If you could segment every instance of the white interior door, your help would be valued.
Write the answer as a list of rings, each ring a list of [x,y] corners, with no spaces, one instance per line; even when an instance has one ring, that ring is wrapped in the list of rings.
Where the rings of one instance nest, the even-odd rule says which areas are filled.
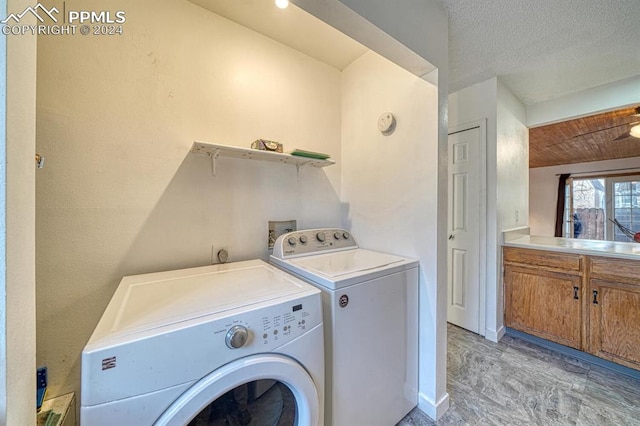
[[[480,284],[481,280],[480,253],[480,218],[484,216],[484,203],[481,203],[482,178],[481,159],[481,126],[450,134],[448,140],[448,204],[448,227],[449,231],[448,252],[448,322],[477,333],[485,334],[480,326],[481,302]]]

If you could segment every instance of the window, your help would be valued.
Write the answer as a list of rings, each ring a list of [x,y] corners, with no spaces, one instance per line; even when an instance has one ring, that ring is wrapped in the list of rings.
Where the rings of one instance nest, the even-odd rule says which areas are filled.
[[[608,187],[613,199],[607,202],[609,211],[610,211],[609,217],[616,220],[627,228],[636,232],[640,232],[640,207],[639,203],[640,181],[639,177],[616,178],[608,180]],[[627,242],[632,240],[617,227],[613,223],[609,222],[608,226],[611,228],[608,235],[613,236],[607,240],[618,241],[623,241]]]
[[[619,229],[612,221],[615,219],[629,229],[640,232],[640,176],[630,176],[574,178],[567,179],[564,225],[564,236],[572,238],[618,241],[628,242],[632,240]]]

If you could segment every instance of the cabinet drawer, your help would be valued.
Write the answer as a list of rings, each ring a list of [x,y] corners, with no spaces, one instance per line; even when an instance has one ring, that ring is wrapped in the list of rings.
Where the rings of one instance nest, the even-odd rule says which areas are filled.
[[[505,247],[503,253],[505,263],[525,265],[547,268],[564,272],[574,272],[579,274],[581,272],[582,256],[580,255],[560,253],[540,250]]]
[[[623,282],[640,285],[640,261],[636,261],[632,260],[601,257],[589,257],[589,276],[592,278],[604,279]]]

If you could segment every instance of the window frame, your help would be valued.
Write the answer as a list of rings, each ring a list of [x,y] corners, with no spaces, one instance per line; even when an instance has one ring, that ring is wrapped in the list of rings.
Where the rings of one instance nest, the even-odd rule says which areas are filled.
[[[614,218],[615,203],[614,188],[615,183],[636,182],[640,182],[640,175],[625,175],[623,176],[618,176],[607,178],[605,178],[605,186],[606,208],[605,212],[606,218],[606,229],[605,236],[607,241],[615,241],[615,225],[607,218]],[[633,204],[629,207],[633,210]],[[610,235],[612,239],[608,239]]]
[[[565,208],[563,220],[563,234],[565,238],[575,238],[573,234],[574,192],[574,180],[583,180],[600,179],[604,180],[605,214],[604,241],[615,241],[615,225],[608,219],[614,217],[614,187],[615,183],[634,182],[640,182],[640,172],[633,173],[602,175],[597,175],[573,176],[568,178],[565,187]],[[640,189],[637,196],[640,196]]]

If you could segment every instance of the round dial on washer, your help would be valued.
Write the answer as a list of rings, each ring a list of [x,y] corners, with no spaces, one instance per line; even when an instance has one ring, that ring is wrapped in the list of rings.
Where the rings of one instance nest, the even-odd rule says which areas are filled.
[[[229,329],[226,335],[225,340],[226,345],[231,349],[236,349],[240,348],[245,345],[248,339],[248,332],[247,328],[241,325],[235,325]]]
[[[345,232],[344,231],[342,235],[344,239],[349,239],[349,233]]]
[[[287,239],[289,245],[294,246],[296,245],[296,241],[295,237],[289,237],[288,240]]]
[[[326,238],[324,232],[318,232],[316,235],[316,239],[320,242],[324,242]]]
[[[335,232],[334,234],[334,238],[337,240],[339,240],[341,238],[341,234],[339,232]]]
[[[299,239],[300,243],[304,244],[308,243],[306,242],[308,241],[306,236],[305,235],[301,235]]]

